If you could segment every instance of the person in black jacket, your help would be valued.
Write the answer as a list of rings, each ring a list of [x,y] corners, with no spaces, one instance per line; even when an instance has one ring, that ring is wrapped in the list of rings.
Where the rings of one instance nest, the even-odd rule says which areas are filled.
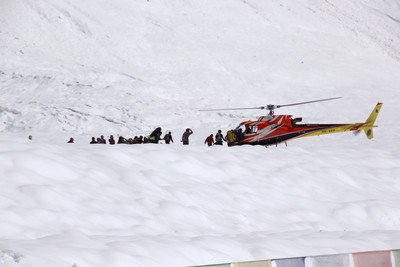
[[[239,142],[244,140],[244,134],[241,128],[239,128],[236,134],[236,141]]]
[[[185,132],[183,133],[182,138],[183,145],[189,145],[189,136],[194,133],[193,132],[190,128],[187,128]]]
[[[215,145],[223,145],[224,138],[222,133],[221,130],[218,130],[217,134],[215,136]]]
[[[163,138],[166,144],[170,144],[171,141],[173,144],[173,139],[170,131],[168,132],[164,135],[164,138]]]

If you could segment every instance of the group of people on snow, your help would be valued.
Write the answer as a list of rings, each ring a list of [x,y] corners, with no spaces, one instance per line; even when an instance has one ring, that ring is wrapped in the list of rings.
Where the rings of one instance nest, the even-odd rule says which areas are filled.
[[[162,131],[161,127],[157,127],[150,135],[143,137],[142,135],[127,139],[122,136],[118,136],[118,141],[115,140],[113,135],[109,135],[108,144],[114,145],[115,144],[136,144],[155,143],[159,143],[160,140],[164,140],[166,144],[174,143],[173,138],[171,133],[169,130],[162,138]],[[241,128],[237,130],[229,130],[224,137],[221,130],[218,130],[215,136],[215,140],[213,134],[209,135],[203,142],[209,146],[216,145],[223,145],[223,142],[226,142],[228,146],[233,146],[237,142],[241,142],[244,138],[244,134]],[[181,141],[183,145],[189,145],[189,136],[194,132],[189,128],[187,128],[182,135]],[[96,138],[94,137],[91,138],[90,144],[107,144],[107,141],[102,134],[101,136]],[[71,137],[68,143],[74,143],[74,139]]]
[[[228,131],[225,137],[221,134],[223,133],[219,129],[215,136],[215,140],[214,142],[214,138],[213,134],[212,134],[206,138],[204,143],[208,145],[208,146],[217,145],[223,145],[223,141],[227,142],[228,146],[232,146],[235,145],[235,142],[239,142],[244,140],[244,135],[243,131],[240,128],[236,131],[232,130],[232,129]]]
[[[97,137],[97,139],[94,137],[92,137],[90,144],[106,144],[107,142],[103,135],[99,136],[101,137]],[[108,141],[109,141],[109,144],[115,144],[115,141],[113,135],[110,135],[110,137]]]
[[[119,136],[117,142],[111,134],[108,140],[108,144],[114,145],[115,144],[134,144],[155,143],[159,143],[159,141],[163,139],[166,144],[174,143],[171,131],[167,131],[167,132],[162,138],[162,131],[161,127],[157,127],[150,135],[143,137],[142,135],[131,138],[124,138],[123,136]],[[189,136],[194,132],[188,127],[183,134],[181,142],[185,145],[189,145]],[[102,134],[101,136],[96,138],[94,137],[91,138],[90,144],[107,144],[107,141]],[[67,143],[74,143],[74,139],[71,137]],[[31,135],[28,139],[32,140]]]
[[[162,138],[162,134],[161,127],[158,127],[149,135],[145,137],[144,138],[141,134],[140,136],[136,136],[133,138],[124,138],[123,136],[119,136],[117,141],[115,140],[113,135],[110,135],[109,139],[108,140],[108,144],[114,145],[115,144],[134,144],[153,143],[157,143],[161,140],[164,140],[166,144],[171,144],[169,143],[174,141],[173,140],[171,132],[169,130]],[[97,138],[93,137],[92,138],[90,144],[107,144],[107,142],[103,135],[102,136]]]

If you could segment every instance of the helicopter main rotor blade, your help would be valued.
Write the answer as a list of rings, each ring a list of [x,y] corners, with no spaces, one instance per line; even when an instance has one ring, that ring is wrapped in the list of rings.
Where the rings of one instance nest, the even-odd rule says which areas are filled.
[[[335,98],[331,98],[316,100],[310,101],[297,103],[282,105],[276,105],[276,109],[277,108],[288,106],[291,106],[305,104],[317,102],[319,102],[331,100],[342,98],[343,97],[333,97]]]
[[[341,98],[343,97],[333,97],[335,98],[331,98],[316,100],[303,102],[290,104],[280,105],[270,105],[258,107],[237,108],[230,108],[216,109],[198,110],[201,111],[216,111],[235,110],[241,110],[260,109],[265,109],[269,110],[271,115],[273,114],[273,110],[277,108],[289,106],[299,105],[317,102],[319,102],[337,99]]]
[[[257,107],[241,108],[230,108],[216,109],[200,110],[198,111],[218,111],[233,110],[244,110],[248,109],[246,110],[251,109],[265,109],[265,107],[261,106],[263,107]]]

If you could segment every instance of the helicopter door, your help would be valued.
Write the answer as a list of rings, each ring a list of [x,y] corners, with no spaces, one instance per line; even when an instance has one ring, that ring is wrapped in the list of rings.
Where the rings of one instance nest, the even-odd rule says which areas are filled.
[[[236,134],[240,129],[244,134],[246,130],[246,126],[244,125],[240,125],[234,129],[234,133]]]

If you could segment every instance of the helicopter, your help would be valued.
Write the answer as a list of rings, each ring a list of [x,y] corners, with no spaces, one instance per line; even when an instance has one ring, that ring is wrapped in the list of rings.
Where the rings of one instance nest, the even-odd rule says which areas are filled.
[[[264,146],[277,145],[281,143],[285,143],[290,140],[298,138],[343,132],[352,131],[357,134],[363,129],[368,139],[373,139],[373,128],[378,127],[374,123],[382,106],[382,102],[377,104],[368,118],[364,123],[342,124],[317,124],[311,123],[301,124],[302,118],[292,118],[292,115],[274,115],[275,109],[283,107],[300,105],[337,99],[342,97],[334,97],[332,98],[322,99],[303,102],[281,105],[270,105],[258,107],[240,108],[211,109],[201,111],[243,110],[248,109],[260,109],[269,111],[268,115],[259,117],[257,121],[246,121],[241,123],[233,131],[236,136],[236,140],[232,145],[262,145]]]

